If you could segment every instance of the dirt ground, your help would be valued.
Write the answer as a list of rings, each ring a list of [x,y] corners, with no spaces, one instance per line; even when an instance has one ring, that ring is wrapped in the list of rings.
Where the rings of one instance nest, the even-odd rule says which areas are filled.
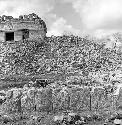
[[[42,113],[36,114],[37,113],[28,114],[30,115],[30,118],[21,120],[19,121],[7,123],[6,125],[56,125],[53,120],[53,117],[57,114],[53,115],[55,114],[51,114],[47,115],[46,113]],[[92,122],[94,121],[90,121],[86,124],[83,125],[104,125],[105,121],[96,121]],[[31,115],[35,116],[36,117],[37,116],[41,119],[40,122],[35,121],[37,120],[32,120]],[[106,125],[115,125],[111,122],[110,122]],[[0,123],[0,125],[5,125],[2,123]]]

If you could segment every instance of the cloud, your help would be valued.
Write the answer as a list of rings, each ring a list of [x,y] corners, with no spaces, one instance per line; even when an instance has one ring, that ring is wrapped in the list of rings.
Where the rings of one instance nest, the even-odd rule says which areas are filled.
[[[19,0],[21,1],[17,0],[11,0],[13,1],[7,0],[0,0],[0,15],[10,15],[14,17],[18,17],[20,15],[32,13],[35,13],[41,17],[46,23],[48,31],[47,35],[61,35],[65,32],[66,33],[68,32],[77,34],[78,32],[79,34],[79,30],[75,29],[70,25],[68,25],[66,20],[63,18],[57,17],[57,15],[56,14],[51,12],[51,11],[55,6],[55,0]]]
[[[68,25],[66,20],[64,18],[60,17],[61,18],[57,18],[55,22],[53,23],[49,30],[47,34],[47,36],[55,35],[59,36],[65,34],[72,34],[76,35],[80,34],[80,30],[73,28],[73,26],[72,25]]]
[[[40,16],[46,15],[46,13],[47,13],[53,8],[54,4],[54,0],[0,0],[0,15],[11,15],[15,17],[18,17],[19,15],[33,13],[33,12],[39,15]]]
[[[43,18],[46,24],[48,30],[49,28],[52,24],[53,23],[56,21],[57,17],[57,15],[53,13],[47,13],[49,14],[45,14],[47,15],[45,16],[46,15],[42,16],[42,20]]]
[[[63,0],[63,2],[71,3],[74,9],[80,16],[83,27],[83,30],[90,33],[98,33],[106,34],[111,32],[122,31],[122,24],[121,26],[122,20],[122,11],[121,7],[122,3],[122,0],[76,0]]]
[[[77,13],[79,13],[82,20],[86,27],[86,28],[90,29],[99,28],[115,28],[116,25],[118,29],[120,25],[120,23],[122,20],[122,8],[121,10],[122,1],[120,0],[106,0],[108,1],[104,0],[99,1],[97,0],[76,0],[78,1],[71,0],[71,4],[72,2],[73,7]],[[69,2],[69,0],[67,0],[65,1]]]
[[[121,33],[122,29],[122,24],[121,26],[122,20],[122,11],[121,7],[122,3],[122,0],[62,0],[56,4],[56,0],[9,0],[0,0],[0,15],[11,15],[15,17],[17,17],[20,15],[26,14],[33,13],[33,12],[39,15],[46,23],[48,30],[48,31],[47,35],[52,35],[52,34],[56,35],[60,35],[69,32],[75,34],[80,34],[82,31],[82,34],[91,34],[95,35],[99,37],[108,34],[120,31]],[[59,15],[57,15],[51,11],[57,5],[61,3],[61,2],[71,4],[74,9],[75,12],[79,14],[81,20],[81,24],[79,24],[79,28],[82,27],[79,32],[79,29],[75,29],[73,26],[68,24],[67,20],[62,17],[56,17]],[[76,22],[74,18],[72,16],[73,23]]]

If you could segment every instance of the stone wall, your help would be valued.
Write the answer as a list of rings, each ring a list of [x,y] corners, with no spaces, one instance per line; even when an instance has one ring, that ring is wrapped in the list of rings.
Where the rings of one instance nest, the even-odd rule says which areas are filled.
[[[43,30],[29,30],[29,38],[33,40],[39,39],[37,38],[44,39],[46,35],[46,34]],[[14,41],[19,41],[23,39],[23,31],[21,30],[17,30],[19,31],[14,31]],[[5,42],[5,32],[1,31],[0,34],[0,42]]]
[[[5,16],[5,15],[1,17],[0,18],[0,31],[4,31],[0,33],[0,41],[3,42],[5,41],[5,37],[4,36],[5,32],[15,32],[15,41],[16,41],[22,40],[22,33],[21,35],[22,31],[20,30],[27,29],[30,31],[30,38],[34,38],[33,39],[38,37],[44,39],[46,35],[47,31],[46,25],[44,21],[39,17],[35,14],[28,14],[30,15],[25,15],[18,18],[14,18],[9,16]]]
[[[3,15],[2,18],[0,15],[0,29],[3,30],[7,30],[8,28],[8,31],[11,25],[11,28],[15,30],[22,29],[29,29],[33,30],[31,29],[35,30],[44,29],[44,32],[48,32],[46,30],[46,25],[44,21],[37,15],[33,13],[28,15],[22,15],[18,17],[20,18],[15,18],[11,17],[10,19],[10,16]]]
[[[22,40],[22,38],[23,32],[21,31],[15,31],[14,34],[14,41],[18,41]]]
[[[85,111],[92,111],[105,112],[103,111],[108,112],[113,112],[115,111],[117,106],[119,105],[122,100],[117,100],[118,97],[115,97],[111,95],[106,95],[104,89],[95,89],[94,93],[90,93],[89,89],[85,88],[86,89],[78,88],[70,88],[67,93],[64,99],[62,95],[61,94],[60,89],[55,90],[55,91],[52,97],[53,97],[53,110],[57,112],[60,110],[64,110],[69,109],[67,110],[82,111],[80,112]]]
[[[43,39],[45,35],[46,37],[46,34],[41,30],[42,31],[34,30],[30,30],[29,33],[29,38],[34,40],[35,38],[35,40],[39,38]]]
[[[5,38],[5,33],[1,31],[0,32],[0,42],[3,42]]]
[[[52,112],[50,111],[57,112],[67,110],[71,110],[83,112],[86,111],[90,111],[95,112],[93,111],[100,112],[106,112],[110,113],[115,112],[117,104],[120,100],[118,101],[117,97],[113,97],[112,95],[106,95],[103,90],[97,89],[95,89],[94,93],[90,94],[90,92],[88,88],[83,89],[81,88],[70,88],[65,91],[62,91],[61,87],[54,90],[53,90],[48,87],[49,88],[41,88],[37,90],[35,89],[27,89],[26,92],[23,90],[22,91],[23,95],[21,99],[22,103],[21,101],[22,110],[32,112],[33,110],[37,110],[39,112]],[[16,96],[17,97],[12,97],[10,93],[10,97],[12,98],[8,98],[6,102],[3,105],[5,111],[16,111],[17,106],[17,102],[16,102],[19,96],[19,94],[15,94]],[[91,98],[91,104],[90,101],[90,96]],[[16,91],[15,93],[20,93]],[[35,107],[36,105],[36,109]],[[14,106],[11,106],[12,105]]]

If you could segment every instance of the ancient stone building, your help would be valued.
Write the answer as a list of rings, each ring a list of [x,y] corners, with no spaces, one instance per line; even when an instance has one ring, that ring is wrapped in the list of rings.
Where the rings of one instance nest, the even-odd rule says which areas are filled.
[[[32,39],[34,39],[39,38],[44,39],[44,38],[46,35],[47,30],[45,22],[39,17],[35,14],[34,13],[27,15],[19,16],[19,18],[14,18],[11,16],[6,16],[4,15],[0,17],[0,42],[3,42],[10,41],[8,42],[12,41],[10,42],[18,41],[29,38]]]

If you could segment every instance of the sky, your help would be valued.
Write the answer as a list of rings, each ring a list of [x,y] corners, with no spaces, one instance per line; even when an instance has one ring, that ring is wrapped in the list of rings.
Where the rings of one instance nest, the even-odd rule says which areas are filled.
[[[34,13],[35,13],[41,17],[46,23],[48,32],[47,31],[47,36],[56,35],[54,36],[65,34],[71,34],[78,35],[89,34],[94,36],[99,37],[113,33],[118,32],[122,32],[122,4],[122,0],[0,0],[0,15],[10,15],[14,17],[19,17],[19,15]]]

